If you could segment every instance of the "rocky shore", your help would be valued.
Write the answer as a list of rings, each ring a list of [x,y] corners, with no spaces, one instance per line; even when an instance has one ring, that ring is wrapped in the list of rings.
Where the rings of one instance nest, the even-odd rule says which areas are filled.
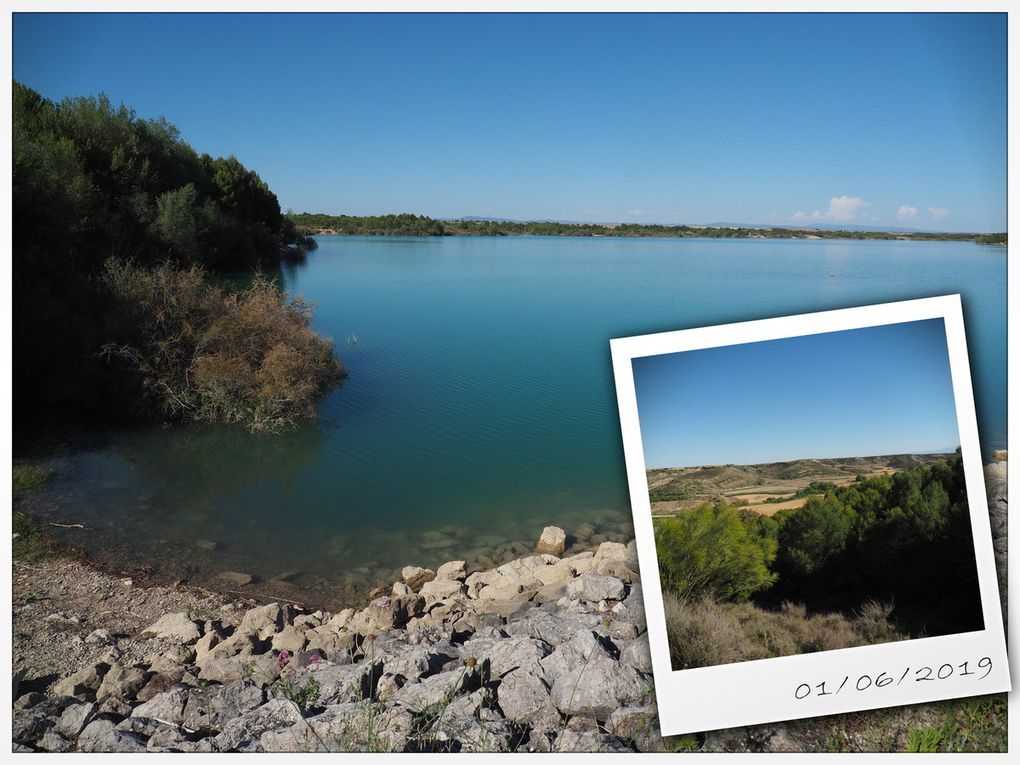
[[[156,752],[427,751],[816,751],[826,722],[807,720],[664,739],[659,734],[635,543],[603,542],[594,550],[565,555],[562,529],[546,528],[534,552],[493,568],[469,572],[463,561],[452,560],[434,570],[407,566],[400,580],[362,608],[331,613],[287,604],[228,600],[184,588],[142,588],[69,560],[14,566],[14,751]],[[907,731],[939,711],[932,704],[853,715],[857,725],[882,721],[882,749],[905,745]],[[1005,587],[1006,467],[1002,462],[988,467],[988,487],[1000,580]],[[863,732],[853,747],[867,748]]]

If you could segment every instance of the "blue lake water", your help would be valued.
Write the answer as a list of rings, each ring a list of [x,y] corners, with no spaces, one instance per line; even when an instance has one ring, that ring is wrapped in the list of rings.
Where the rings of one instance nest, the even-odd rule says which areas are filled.
[[[880,241],[564,238],[384,238],[323,236],[305,264],[286,266],[281,276],[287,289],[316,303],[314,327],[333,338],[350,377],[321,403],[319,421],[278,436],[255,436],[229,428],[186,426],[87,435],[64,442],[47,460],[59,471],[46,490],[26,501],[27,510],[44,519],[85,524],[88,530],[61,530],[62,539],[127,572],[146,566],[173,577],[203,584],[225,569],[255,574],[262,594],[302,597],[335,605],[394,578],[402,564],[435,565],[451,558],[499,559],[533,546],[543,526],[555,523],[569,530],[590,524],[597,539],[627,537],[631,523],[608,340],[613,337],[959,292],[963,298],[982,445],[986,453],[1006,446],[1006,249],[969,243]]]

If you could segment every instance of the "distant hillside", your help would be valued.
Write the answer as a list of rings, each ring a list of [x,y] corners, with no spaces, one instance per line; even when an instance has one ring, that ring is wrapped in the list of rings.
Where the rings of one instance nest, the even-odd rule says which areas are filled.
[[[713,465],[696,467],[651,469],[647,471],[649,493],[653,502],[668,501],[688,505],[751,493],[760,495],[773,493],[777,498],[787,495],[792,495],[812,482],[850,483],[859,475],[871,475],[898,471],[912,467],[942,462],[951,454],[901,454],[884,456],[808,459],[753,465]]]

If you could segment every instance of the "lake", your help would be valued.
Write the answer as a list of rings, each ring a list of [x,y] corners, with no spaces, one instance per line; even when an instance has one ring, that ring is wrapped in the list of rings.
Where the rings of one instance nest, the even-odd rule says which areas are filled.
[[[281,435],[253,435],[226,427],[184,426],[86,434],[63,440],[43,461],[58,470],[46,489],[21,503],[25,511],[45,521],[84,524],[87,529],[53,529],[58,537],[117,570],[208,585],[224,569],[249,573],[259,580],[245,591],[336,607],[397,578],[403,564],[434,566],[452,558],[495,562],[533,547],[544,525],[554,524],[593,540],[629,538],[631,522],[608,340],[614,337],[959,292],[963,295],[983,451],[1006,448],[1006,248],[954,242],[496,237],[423,238],[323,236],[305,264],[287,265],[280,274],[286,289],[316,303],[314,328],[333,337],[350,378],[321,402],[319,421]]]

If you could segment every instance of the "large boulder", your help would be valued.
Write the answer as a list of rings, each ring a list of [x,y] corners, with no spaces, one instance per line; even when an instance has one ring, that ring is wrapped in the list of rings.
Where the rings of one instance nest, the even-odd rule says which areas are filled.
[[[102,683],[102,679],[109,669],[109,665],[102,663],[86,667],[55,683],[51,689],[52,694],[56,696],[66,696],[84,700],[93,700]]]
[[[109,696],[122,700],[128,700],[133,699],[135,695],[145,684],[149,676],[146,671],[135,667],[126,667],[114,664],[104,676],[101,684],[97,692],[97,700]]]
[[[189,697],[189,690],[182,686],[176,686],[163,693],[156,695],[148,701],[135,707],[131,712],[131,716],[138,716],[162,721],[171,724],[182,724],[184,719],[184,709]]]
[[[498,687],[498,703],[507,719],[520,723],[528,722],[539,716],[549,718],[552,707],[549,688],[543,680],[526,669],[515,669],[504,676]]]
[[[557,556],[562,555],[565,550],[566,544],[566,535],[563,529],[555,526],[549,526],[544,529],[538,542],[537,551],[542,554],[548,554]]]
[[[264,704],[226,722],[222,730],[213,740],[214,746],[221,752],[236,750],[241,751],[263,751],[258,741],[268,731],[288,728],[301,722],[303,718],[300,710],[294,702],[281,698],[275,698]]]
[[[407,566],[402,569],[402,578],[411,590],[417,592],[426,582],[431,581],[436,578],[436,572],[430,569],[413,566]]]
[[[605,576],[591,571],[570,582],[567,587],[567,596],[589,602],[598,602],[604,600],[623,600],[627,590],[622,580],[612,576]]]
[[[555,679],[551,693],[552,700],[557,709],[564,714],[590,716],[604,722],[615,709],[625,706],[640,706],[651,693],[651,683],[634,668],[606,657],[600,657],[578,666]]]
[[[141,752],[146,751],[146,740],[141,735],[128,731],[117,730],[115,724],[107,719],[100,718],[93,721],[83,730],[78,739],[77,745],[80,752],[103,752],[120,753]]]
[[[457,561],[450,561],[440,566],[436,571],[436,579],[443,580],[453,580],[462,581],[467,577],[466,566],[466,562],[462,560]]]

